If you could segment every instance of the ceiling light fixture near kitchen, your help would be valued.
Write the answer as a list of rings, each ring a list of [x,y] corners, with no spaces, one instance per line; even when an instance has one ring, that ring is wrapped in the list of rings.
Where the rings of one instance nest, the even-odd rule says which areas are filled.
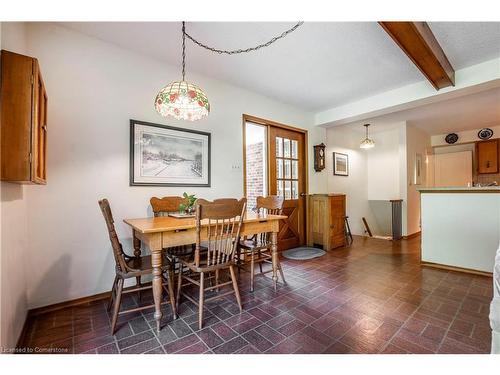
[[[364,125],[366,129],[366,135],[365,139],[363,139],[360,145],[360,148],[365,149],[369,149],[374,147],[375,146],[375,142],[371,139],[369,138],[368,133],[368,127],[371,125],[369,124],[364,124]]]
[[[270,45],[294,31],[304,23],[299,22],[291,28],[285,31],[280,35],[274,37],[266,43],[245,49],[229,50],[224,50],[211,47],[195,39],[185,31],[185,22],[182,22],[182,81],[174,81],[159,91],[155,100],[155,108],[158,113],[165,117],[170,116],[180,120],[195,121],[207,116],[210,111],[210,104],[206,95],[201,88],[185,80],[185,41],[186,37],[198,46],[215,53],[232,55],[236,54],[252,52]]]

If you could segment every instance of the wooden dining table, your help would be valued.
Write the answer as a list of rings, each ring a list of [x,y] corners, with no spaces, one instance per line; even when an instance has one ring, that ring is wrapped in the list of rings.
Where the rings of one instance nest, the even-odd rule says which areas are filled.
[[[175,246],[194,244],[196,241],[196,220],[193,218],[178,218],[167,216],[161,217],[154,217],[130,219],[124,219],[125,223],[131,226],[133,231],[134,255],[139,256],[141,252],[141,243],[145,245],[150,249],[152,261],[153,273],[152,285],[155,309],[154,317],[156,321],[157,329],[159,332],[162,315],[161,309],[162,293],[162,276],[163,249]],[[247,212],[243,219],[243,224],[240,231],[240,237],[263,233],[271,233],[270,237],[272,257],[272,278],[275,292],[277,288],[278,255],[277,244],[277,237],[279,229],[279,221],[288,217],[281,215],[275,215],[259,214],[252,212]],[[202,226],[209,224],[202,221]],[[200,241],[205,240],[203,234]],[[206,235],[206,230],[201,233]]]

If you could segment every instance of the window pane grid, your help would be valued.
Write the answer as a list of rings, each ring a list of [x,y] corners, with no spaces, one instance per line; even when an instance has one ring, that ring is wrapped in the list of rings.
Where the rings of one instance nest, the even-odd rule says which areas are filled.
[[[276,136],[276,150],[275,154],[276,158],[277,195],[282,196],[286,199],[298,199],[299,193],[298,189],[299,183],[299,174],[298,167],[299,163],[298,146],[298,141]]]

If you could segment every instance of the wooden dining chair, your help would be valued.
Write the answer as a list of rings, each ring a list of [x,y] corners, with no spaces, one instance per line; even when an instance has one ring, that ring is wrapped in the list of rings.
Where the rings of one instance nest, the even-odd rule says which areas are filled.
[[[226,204],[227,203],[231,204],[233,203],[237,203],[239,200],[235,198],[217,198],[219,199],[214,199],[213,202],[214,203]]]
[[[233,204],[238,202],[239,200],[235,198],[218,198],[213,200],[214,203],[227,204]],[[219,270],[216,270],[215,273],[215,282],[217,283],[219,279]],[[239,260],[240,255],[238,251],[239,249],[239,247],[237,247],[236,254],[237,259],[237,263],[238,265],[240,261]],[[234,240],[239,242],[239,238],[238,238]]]
[[[121,299],[123,293],[139,292],[148,289],[152,289],[151,285],[145,286],[141,284],[123,291],[124,279],[135,278],[152,274],[153,269],[150,255],[134,257],[130,256],[125,253],[116,233],[113,217],[109,203],[107,199],[101,199],[99,204],[107,226],[108,231],[115,262],[115,276],[108,305],[108,311],[113,307],[111,330],[112,335],[115,332],[118,315],[150,308],[155,304],[120,311]],[[162,269],[163,287],[169,295],[169,301],[163,302],[171,304],[174,318],[177,318],[172,276],[170,272],[171,265],[168,259],[164,259]]]
[[[205,303],[234,293],[241,312],[242,310],[241,300],[234,270],[234,264],[233,260],[235,253],[246,207],[246,198],[231,203],[211,202],[199,198],[196,205],[196,246],[193,260],[180,259],[181,265],[181,272],[185,266],[190,272],[186,274],[179,272],[177,291],[177,308],[180,300],[181,294],[189,300],[198,306],[199,312],[198,323],[201,330],[203,325],[203,309]],[[216,278],[210,274],[229,268],[231,281],[219,283],[219,280],[207,287],[204,282]],[[182,289],[190,284],[198,287],[199,296],[198,301],[187,293],[184,293]],[[232,284],[232,290],[224,293],[218,293],[212,297],[205,299],[205,291],[217,291],[222,287]],[[201,251],[201,239],[205,240],[207,246],[206,251]]]
[[[255,265],[258,264],[260,271],[260,275],[263,275],[273,271],[271,269],[263,272],[262,263],[268,263],[272,265],[272,259],[270,235],[269,233],[263,233],[261,234],[255,235],[251,238],[240,241],[240,245],[239,258],[242,254],[245,259],[250,256],[250,291],[254,292]],[[258,196],[256,203],[256,209],[258,214],[264,214],[281,215],[284,199],[282,196],[270,196],[266,197]],[[284,284],[286,283],[281,265],[278,258],[278,262],[277,266]]]
[[[187,200],[183,197],[175,196],[168,196],[161,198],[153,197],[149,200],[155,217],[166,216],[170,213],[175,212],[179,212],[179,208],[180,204],[185,204]],[[192,255],[194,251],[194,244],[188,245],[169,247],[164,249],[172,264],[173,269],[175,269],[176,258],[183,257],[188,257]]]

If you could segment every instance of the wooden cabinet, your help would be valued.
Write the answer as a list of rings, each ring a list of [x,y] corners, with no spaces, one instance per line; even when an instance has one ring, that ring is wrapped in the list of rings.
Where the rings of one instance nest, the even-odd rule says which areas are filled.
[[[346,205],[346,199],[344,194],[314,194],[309,196],[308,219],[308,246],[322,245],[325,250],[329,250],[346,245],[345,227]]]
[[[0,180],[21,183],[27,183],[46,184],[47,119],[47,95],[37,59],[3,50],[1,50],[1,80],[0,97],[1,157]]]
[[[477,170],[478,174],[499,173],[499,139],[494,139],[492,140],[481,141],[476,143],[477,165]]]

